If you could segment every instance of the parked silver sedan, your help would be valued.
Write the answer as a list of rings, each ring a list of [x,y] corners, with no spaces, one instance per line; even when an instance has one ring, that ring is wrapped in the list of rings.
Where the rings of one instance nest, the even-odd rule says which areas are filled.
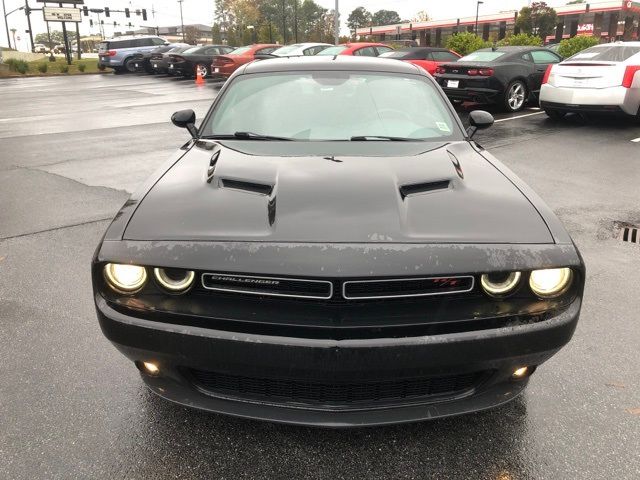
[[[279,48],[271,53],[271,55],[276,56],[283,57],[312,56],[329,47],[334,45],[323,43],[296,43],[298,44],[287,45]]]
[[[640,119],[640,42],[617,42],[591,47],[558,64],[549,66],[545,74],[540,94],[540,105],[550,118],[559,119],[569,112],[602,112],[623,113]]]

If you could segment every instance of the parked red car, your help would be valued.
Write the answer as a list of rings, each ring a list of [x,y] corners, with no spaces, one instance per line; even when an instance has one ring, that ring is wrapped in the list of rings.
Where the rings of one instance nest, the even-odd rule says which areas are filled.
[[[457,53],[443,48],[427,47],[407,47],[380,55],[381,57],[397,59],[420,66],[433,76],[437,67],[442,64],[455,62],[461,57]]]
[[[239,67],[256,59],[256,55],[264,55],[268,54],[283,46],[275,44],[255,44],[241,47],[239,47],[227,54],[214,57],[211,66],[211,70],[212,78],[219,78],[226,79]]]
[[[323,56],[347,55],[356,56],[367,56],[376,57],[388,52],[392,52],[394,49],[382,43],[358,42],[342,44],[327,48],[316,55]]]

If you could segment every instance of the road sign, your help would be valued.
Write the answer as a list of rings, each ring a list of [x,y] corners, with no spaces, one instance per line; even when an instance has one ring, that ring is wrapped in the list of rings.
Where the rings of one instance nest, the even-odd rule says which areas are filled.
[[[81,10],[76,8],[43,7],[43,15],[45,21],[62,22],[81,22]]]

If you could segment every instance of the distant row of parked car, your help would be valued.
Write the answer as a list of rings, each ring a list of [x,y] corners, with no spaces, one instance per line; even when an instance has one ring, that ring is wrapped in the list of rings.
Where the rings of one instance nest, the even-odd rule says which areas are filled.
[[[320,43],[301,43],[284,46],[273,44],[256,44],[236,48],[224,45],[191,46],[184,44],[169,44],[159,37],[131,37],[101,42],[99,52],[99,65],[112,68],[116,71],[141,72],[209,78],[225,80],[239,67],[254,60],[278,57],[351,55],[390,58],[415,64],[433,75],[450,100],[455,103],[470,102],[496,105],[509,112],[517,112],[530,103],[540,104],[547,114],[554,119],[562,118],[567,112],[609,111],[622,112],[640,118],[640,75],[635,79],[635,73],[640,70],[640,42],[618,42],[592,47],[564,61],[558,53],[546,47],[506,46],[481,49],[463,57],[444,48],[426,47],[406,47],[396,50],[384,43],[358,42],[335,45]]]

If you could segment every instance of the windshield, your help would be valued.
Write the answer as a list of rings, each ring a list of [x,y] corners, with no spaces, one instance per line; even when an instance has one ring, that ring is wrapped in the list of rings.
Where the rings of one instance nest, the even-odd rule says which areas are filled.
[[[367,72],[322,71],[242,75],[236,78],[220,100],[208,122],[202,129],[203,136],[238,136],[238,133],[274,137],[304,141],[339,140],[385,140],[381,137],[417,140],[462,138],[460,130],[442,98],[431,82],[419,75],[401,75]]]
[[[477,51],[470,54],[459,59],[458,61],[465,61],[488,62],[492,61],[506,54],[505,52],[493,51]]]
[[[338,45],[340,46],[335,46],[329,47],[319,52],[317,55],[336,56],[348,48],[346,46],[342,46]]]
[[[628,59],[632,56],[640,53],[640,47],[636,46],[612,45],[610,46],[594,47],[586,49],[571,57],[566,61],[586,60],[595,61],[599,61],[622,62]]]
[[[300,44],[292,44],[294,45],[290,45],[279,48],[272,52],[275,55],[284,55],[288,53],[292,52],[303,46]]]
[[[192,47],[187,49],[182,52],[183,53],[187,54],[188,53],[194,53],[200,50],[203,47],[199,47],[195,46],[197,47]]]
[[[228,54],[230,55],[241,55],[247,52],[251,49],[251,46],[243,46],[245,47],[240,47],[233,50]]]

